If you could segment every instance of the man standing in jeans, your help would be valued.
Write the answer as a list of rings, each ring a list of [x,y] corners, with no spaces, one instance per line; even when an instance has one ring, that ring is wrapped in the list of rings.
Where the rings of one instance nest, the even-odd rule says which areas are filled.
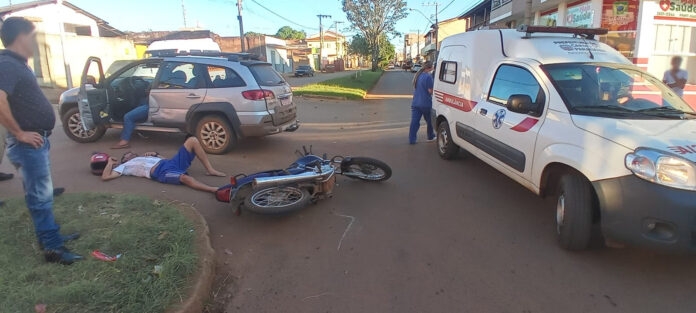
[[[64,264],[70,264],[83,258],[69,251],[64,245],[65,238],[61,236],[53,214],[53,189],[49,157],[50,145],[49,138],[55,125],[55,115],[53,107],[43,94],[32,71],[27,64],[28,58],[33,56],[36,43],[35,26],[28,20],[21,17],[10,17],[4,21],[0,27],[0,38],[7,50],[0,51],[0,124],[7,129],[7,157],[22,173],[25,192],[25,200],[34,224],[36,234],[40,244],[43,248],[46,261]]]

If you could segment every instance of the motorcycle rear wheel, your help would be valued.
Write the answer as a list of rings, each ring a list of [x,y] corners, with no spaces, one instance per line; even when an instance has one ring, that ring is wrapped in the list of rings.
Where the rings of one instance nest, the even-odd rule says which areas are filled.
[[[245,208],[255,213],[266,215],[282,215],[291,213],[307,206],[311,200],[311,196],[308,190],[292,186],[280,186],[276,187],[264,188],[252,191],[250,195],[245,200]]]
[[[372,182],[379,182],[388,180],[392,175],[392,170],[389,165],[379,160],[365,157],[353,157],[344,161],[341,166],[343,175],[352,178]]]

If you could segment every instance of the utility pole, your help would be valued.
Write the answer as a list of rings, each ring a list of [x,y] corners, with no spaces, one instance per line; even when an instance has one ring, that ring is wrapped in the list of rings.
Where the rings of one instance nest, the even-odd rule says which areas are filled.
[[[331,16],[329,15],[324,15],[320,14],[316,16],[319,18],[320,42],[319,59],[319,63],[318,68],[320,71],[322,68],[323,55],[324,49],[323,50],[324,44],[323,28],[322,19],[325,18],[331,18]]]
[[[439,51],[438,46],[438,37],[439,23],[438,19],[439,3],[437,2],[433,2],[431,3],[424,3],[423,6],[425,6],[429,7],[434,6],[435,8],[435,18],[434,31],[435,52],[434,60],[432,61],[436,61],[438,52]]]
[[[187,16],[186,11],[185,4],[184,0],[181,0],[181,4],[182,10],[183,20],[184,28],[187,28]]]
[[[242,8],[242,0],[237,0],[238,16],[239,25],[240,31],[240,37],[241,51],[244,52],[246,51],[246,43],[244,31],[243,27]]]
[[[335,35],[336,43],[336,57],[338,60],[339,56],[339,39],[338,24],[345,23],[342,21],[336,21],[334,22],[336,33],[336,37]]]

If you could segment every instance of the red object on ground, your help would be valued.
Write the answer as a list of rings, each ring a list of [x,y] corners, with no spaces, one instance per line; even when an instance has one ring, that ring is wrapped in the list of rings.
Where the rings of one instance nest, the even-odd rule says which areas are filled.
[[[120,256],[121,255],[114,256],[110,256],[106,254],[105,254],[98,250],[94,250],[91,254],[93,257],[99,260],[109,262],[113,262],[117,260]]]

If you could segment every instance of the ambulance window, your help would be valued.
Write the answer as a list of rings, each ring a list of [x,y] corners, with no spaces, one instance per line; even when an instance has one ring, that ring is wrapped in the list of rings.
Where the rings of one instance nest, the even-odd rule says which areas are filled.
[[[444,61],[441,63],[439,77],[440,81],[446,82],[452,84],[456,83],[457,71],[457,62]]]
[[[508,65],[501,65],[497,71],[489,93],[489,101],[500,105],[505,106],[510,95],[528,95],[534,103],[539,103],[543,105],[545,101],[545,95],[540,85],[533,75],[528,71],[520,67]]]

